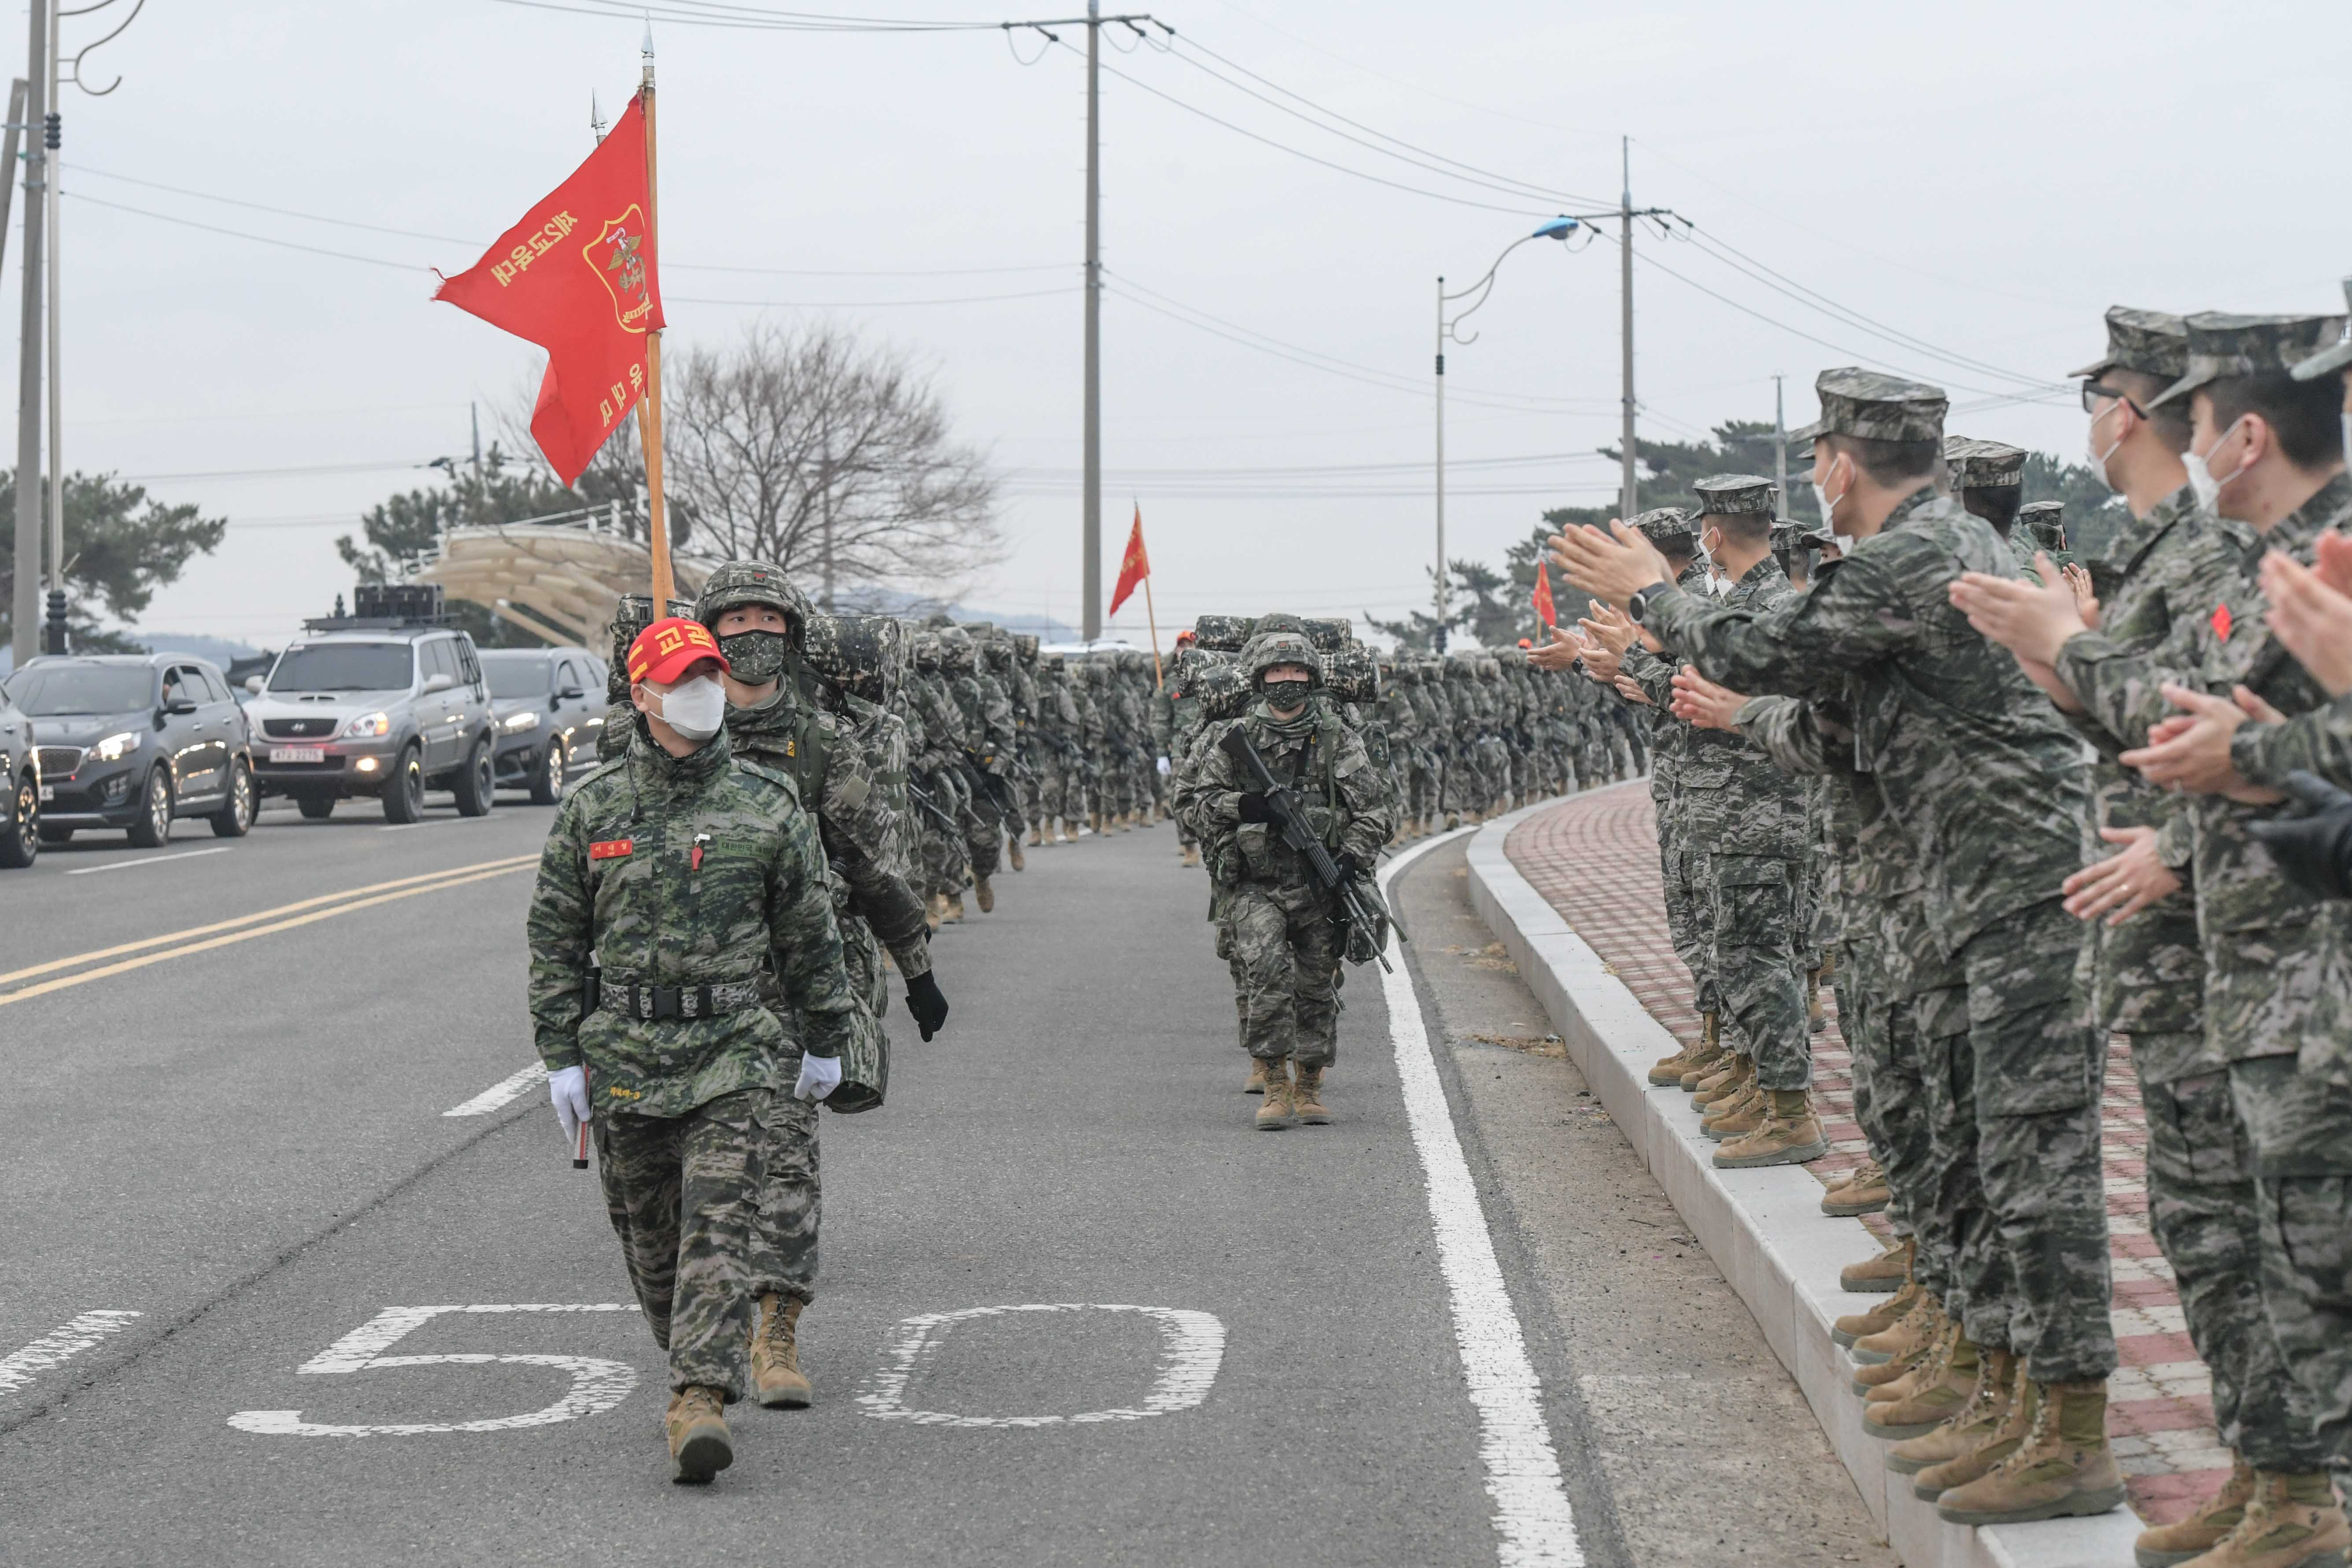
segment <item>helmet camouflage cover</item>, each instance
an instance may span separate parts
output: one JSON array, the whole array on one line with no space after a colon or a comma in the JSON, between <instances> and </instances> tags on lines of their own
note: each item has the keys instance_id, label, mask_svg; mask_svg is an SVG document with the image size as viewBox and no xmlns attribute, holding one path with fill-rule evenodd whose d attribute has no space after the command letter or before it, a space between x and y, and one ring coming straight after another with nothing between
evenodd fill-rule
<instances>
[{"instance_id":1,"label":"helmet camouflage cover","mask_svg":"<svg viewBox=\"0 0 2352 1568\"><path fill-rule=\"evenodd\" d=\"M727 562L711 574L694 606L694 618L711 627L724 611L747 605L767 605L785 613L795 641L803 637L813 612L811 603L779 565L757 561Z\"/></svg>"},{"instance_id":2,"label":"helmet camouflage cover","mask_svg":"<svg viewBox=\"0 0 2352 1568\"><path fill-rule=\"evenodd\" d=\"M1265 672L1277 666L1287 664L1301 666L1309 672L1310 686L1323 684L1321 661L1312 642L1299 632L1276 631L1257 634L1242 652L1240 662L1253 691L1263 685Z\"/></svg>"}]
</instances>

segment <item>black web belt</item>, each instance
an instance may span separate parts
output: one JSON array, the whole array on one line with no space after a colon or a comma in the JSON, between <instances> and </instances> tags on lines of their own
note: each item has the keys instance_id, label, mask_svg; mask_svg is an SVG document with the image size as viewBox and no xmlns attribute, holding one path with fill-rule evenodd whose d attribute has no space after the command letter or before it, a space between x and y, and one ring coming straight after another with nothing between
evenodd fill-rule
<instances>
[{"instance_id":1,"label":"black web belt","mask_svg":"<svg viewBox=\"0 0 2352 1568\"><path fill-rule=\"evenodd\" d=\"M667 986L610 982L600 978L593 982L594 999L590 1007L612 1011L642 1021L712 1017L746 1010L762 1005L757 979L685 986Z\"/></svg>"}]
</instances>

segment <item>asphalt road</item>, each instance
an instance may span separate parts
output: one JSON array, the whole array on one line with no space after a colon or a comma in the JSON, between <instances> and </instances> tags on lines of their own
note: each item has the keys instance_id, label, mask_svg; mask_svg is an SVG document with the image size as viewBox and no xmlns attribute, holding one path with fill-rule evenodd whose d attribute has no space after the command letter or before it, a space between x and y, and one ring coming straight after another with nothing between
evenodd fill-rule
<instances>
[{"instance_id":1,"label":"asphalt road","mask_svg":"<svg viewBox=\"0 0 2352 1568\"><path fill-rule=\"evenodd\" d=\"M954 1016L929 1046L898 1022L891 1103L869 1116L824 1119L824 1274L803 1335L818 1403L800 1414L736 1407L737 1464L709 1489L671 1487L662 1452L663 1360L637 1319L592 1174L574 1170L538 1085L478 1115L445 1115L529 1067L521 919L547 810L512 804L467 823L436 800L427 825L391 833L363 806L315 825L277 812L226 851L198 826L155 853L74 845L1 880L0 1043L12 1110L0 1148L0 1562L14 1563L1351 1563L1886 1562L1848 1484L1753 1326L1564 1062L1545 1053L1539 1014L1465 906L1459 843L1439 846L1400 879L1422 1029L1396 1029L1377 970L1350 972L1329 1127L1254 1131L1224 966L1211 952L1201 873L1179 868L1169 827L1045 851L933 952ZM1506 1351L1529 1373L1531 1426L1465 1371ZM1477 1291L1479 1258L1505 1289Z\"/></svg>"}]
</instances>

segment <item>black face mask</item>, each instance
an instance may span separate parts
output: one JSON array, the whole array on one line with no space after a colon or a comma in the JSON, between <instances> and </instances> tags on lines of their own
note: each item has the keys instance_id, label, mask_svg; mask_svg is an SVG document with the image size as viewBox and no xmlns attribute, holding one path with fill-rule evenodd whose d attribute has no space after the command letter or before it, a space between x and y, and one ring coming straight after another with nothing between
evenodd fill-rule
<instances>
[{"instance_id":1,"label":"black face mask","mask_svg":"<svg viewBox=\"0 0 2352 1568\"><path fill-rule=\"evenodd\" d=\"M765 630L735 633L717 639L729 662L730 674L739 681L748 685L762 685L778 679L785 668L792 645L784 634Z\"/></svg>"},{"instance_id":2,"label":"black face mask","mask_svg":"<svg viewBox=\"0 0 2352 1568\"><path fill-rule=\"evenodd\" d=\"M1276 711L1286 711L1298 707L1306 701L1311 689L1311 683L1304 679L1265 682L1262 692L1270 708Z\"/></svg>"}]
</instances>

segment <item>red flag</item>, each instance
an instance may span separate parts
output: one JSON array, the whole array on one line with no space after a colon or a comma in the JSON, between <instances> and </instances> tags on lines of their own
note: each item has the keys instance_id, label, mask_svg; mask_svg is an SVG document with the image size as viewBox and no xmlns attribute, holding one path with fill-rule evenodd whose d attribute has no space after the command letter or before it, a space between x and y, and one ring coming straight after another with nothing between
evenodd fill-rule
<instances>
[{"instance_id":1,"label":"red flag","mask_svg":"<svg viewBox=\"0 0 2352 1568\"><path fill-rule=\"evenodd\" d=\"M663 328L650 211L642 100L634 99L608 135L572 176L535 205L469 270L445 280L435 296L546 349L550 356L530 428L562 482L570 485L646 391L647 332Z\"/></svg>"},{"instance_id":2,"label":"red flag","mask_svg":"<svg viewBox=\"0 0 2352 1568\"><path fill-rule=\"evenodd\" d=\"M1131 595L1138 584L1150 575L1150 566L1142 535L1139 502L1108 614L1115 616L1125 600Z\"/></svg>"},{"instance_id":3,"label":"red flag","mask_svg":"<svg viewBox=\"0 0 2352 1568\"><path fill-rule=\"evenodd\" d=\"M1533 605L1542 623L1549 627L1556 626L1556 612L1549 580L1546 563L1539 561L1538 576L1533 594Z\"/></svg>"}]
</instances>

